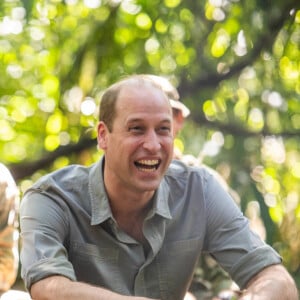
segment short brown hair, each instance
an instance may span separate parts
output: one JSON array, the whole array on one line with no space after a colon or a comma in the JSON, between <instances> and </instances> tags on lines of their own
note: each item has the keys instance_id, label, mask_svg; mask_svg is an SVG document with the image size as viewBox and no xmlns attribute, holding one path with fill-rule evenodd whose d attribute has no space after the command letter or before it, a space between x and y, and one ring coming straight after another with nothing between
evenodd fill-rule
<instances>
[{"instance_id":1,"label":"short brown hair","mask_svg":"<svg viewBox=\"0 0 300 300\"><path fill-rule=\"evenodd\" d=\"M110 131L112 131L112 127L113 121L115 117L116 111L115 112L116 101L120 92L121 88L121 85L122 84L118 83L113 85L106 90L103 95L100 103L99 114L99 120L104 122Z\"/></svg>"}]
</instances>

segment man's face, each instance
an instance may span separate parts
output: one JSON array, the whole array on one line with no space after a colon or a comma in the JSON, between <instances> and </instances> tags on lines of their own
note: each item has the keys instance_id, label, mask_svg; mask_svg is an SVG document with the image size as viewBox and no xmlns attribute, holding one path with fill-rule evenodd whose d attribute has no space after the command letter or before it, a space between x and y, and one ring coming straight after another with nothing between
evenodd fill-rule
<instances>
[{"instance_id":1,"label":"man's face","mask_svg":"<svg viewBox=\"0 0 300 300\"><path fill-rule=\"evenodd\" d=\"M116 115L113 125L111 133L101 121L98 128L98 135L99 145L105 152L105 169L104 174L107 184L113 183L114 186L140 192L151 191L155 190L158 186L169 165L173 155L172 111L168 101L160 90L154 87L150 86L137 87L133 85L129 85L121 90L116 105Z\"/></svg>"}]
</instances>

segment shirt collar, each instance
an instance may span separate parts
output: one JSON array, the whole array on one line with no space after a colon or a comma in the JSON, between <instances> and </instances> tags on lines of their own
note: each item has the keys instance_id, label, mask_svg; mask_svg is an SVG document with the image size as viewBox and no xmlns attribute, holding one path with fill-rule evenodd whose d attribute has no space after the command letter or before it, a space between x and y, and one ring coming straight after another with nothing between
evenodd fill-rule
<instances>
[{"instance_id":1,"label":"shirt collar","mask_svg":"<svg viewBox=\"0 0 300 300\"><path fill-rule=\"evenodd\" d=\"M108 198L105 189L103 175L104 159L104 155L99 161L92 166L89 176L89 191L91 199L91 225L99 224L113 217L112 214ZM168 203L170 189L164 178L161 183L154 196L153 207L148 216L151 217L155 214L161 215L163 218L171 219L171 215Z\"/></svg>"},{"instance_id":2,"label":"shirt collar","mask_svg":"<svg viewBox=\"0 0 300 300\"><path fill-rule=\"evenodd\" d=\"M165 180L166 179L163 179L156 192L154 196L154 198L152 212L150 211L149 217L150 217L155 214L161 215L161 216L168 219L172 219L169 206L168 202L169 198L170 190L169 186Z\"/></svg>"},{"instance_id":3,"label":"shirt collar","mask_svg":"<svg viewBox=\"0 0 300 300\"><path fill-rule=\"evenodd\" d=\"M91 198L91 225L95 225L101 223L110 218L112 218L112 214L107 195L105 189L103 177L103 172L102 172L104 164L104 155L99 161L92 166L89 176L89 191Z\"/></svg>"}]
</instances>

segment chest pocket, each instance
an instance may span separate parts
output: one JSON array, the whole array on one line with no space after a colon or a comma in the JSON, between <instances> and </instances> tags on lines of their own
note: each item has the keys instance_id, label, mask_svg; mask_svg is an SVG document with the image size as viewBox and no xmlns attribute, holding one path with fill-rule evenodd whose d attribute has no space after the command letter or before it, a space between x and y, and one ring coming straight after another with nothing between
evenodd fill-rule
<instances>
[{"instance_id":1,"label":"chest pocket","mask_svg":"<svg viewBox=\"0 0 300 300\"><path fill-rule=\"evenodd\" d=\"M119 252L117 249L96 247L96 245L84 243L73 242L70 246L70 252L69 259L73 265L77 280L88 283L94 285L100 286L111 289L113 284L115 291L120 290L124 293L122 286L118 286L122 281L118 266Z\"/></svg>"},{"instance_id":2,"label":"chest pocket","mask_svg":"<svg viewBox=\"0 0 300 300\"><path fill-rule=\"evenodd\" d=\"M161 293L161 299L166 300L184 299L185 291L188 287L192 279L194 270L200 254L202 246L200 239L191 239L189 240L185 240L168 243L162 248L156 260L157 267L159 271L159 281Z\"/></svg>"}]
</instances>

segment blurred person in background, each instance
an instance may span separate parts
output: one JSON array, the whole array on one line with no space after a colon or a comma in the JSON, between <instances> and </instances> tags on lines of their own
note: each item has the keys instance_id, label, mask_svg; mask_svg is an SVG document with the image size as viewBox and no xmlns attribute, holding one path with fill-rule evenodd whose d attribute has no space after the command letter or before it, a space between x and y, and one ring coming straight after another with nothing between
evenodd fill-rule
<instances>
[{"instance_id":1,"label":"blurred person in background","mask_svg":"<svg viewBox=\"0 0 300 300\"><path fill-rule=\"evenodd\" d=\"M17 277L19 260L18 251L18 217L19 191L14 180L6 166L0 163L0 294L10 289Z\"/></svg>"},{"instance_id":2,"label":"blurred person in background","mask_svg":"<svg viewBox=\"0 0 300 300\"><path fill-rule=\"evenodd\" d=\"M4 164L0 163L0 300L10 299L17 300L30 299L28 294L24 292L15 290L10 290L15 282L18 274L19 260L18 246L19 238L18 218L19 198L19 190L9 170Z\"/></svg>"}]
</instances>

